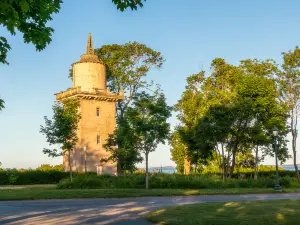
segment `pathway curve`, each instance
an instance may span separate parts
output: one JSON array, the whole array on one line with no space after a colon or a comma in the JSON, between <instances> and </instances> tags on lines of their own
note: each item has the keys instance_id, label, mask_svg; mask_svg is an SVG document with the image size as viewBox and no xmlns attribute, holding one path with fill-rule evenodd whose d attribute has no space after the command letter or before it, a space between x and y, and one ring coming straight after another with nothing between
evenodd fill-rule
<instances>
[{"instance_id":1,"label":"pathway curve","mask_svg":"<svg viewBox=\"0 0 300 225\"><path fill-rule=\"evenodd\" d=\"M84 199L62 200L47 200L25 201L0 201L0 224L37 224L41 225L52 224L64 225L69 224L87 224L110 225L147 225L149 223L142 219L149 212L161 207L183 204L199 203L204 202L221 202L230 201L253 200L295 199L300 199L300 193L289 194L261 194L233 195L195 196L177 197L147 197L131 198L109 199Z\"/></svg>"}]
</instances>

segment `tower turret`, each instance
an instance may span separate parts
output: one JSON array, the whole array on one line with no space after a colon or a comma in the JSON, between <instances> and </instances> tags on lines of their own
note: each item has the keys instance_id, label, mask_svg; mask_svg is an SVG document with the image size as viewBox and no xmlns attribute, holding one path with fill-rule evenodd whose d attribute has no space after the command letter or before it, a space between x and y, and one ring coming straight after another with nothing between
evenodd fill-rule
<instances>
[{"instance_id":1,"label":"tower turret","mask_svg":"<svg viewBox=\"0 0 300 225\"><path fill-rule=\"evenodd\" d=\"M86 50L86 54L81 55L80 60L72 65L73 73L73 88L77 87L81 87L81 90L89 91L98 90L106 90L106 70L105 66L102 61L98 58L98 56L94 54L94 51L91 34L89 34L88 37L87 45Z\"/></svg>"}]
</instances>

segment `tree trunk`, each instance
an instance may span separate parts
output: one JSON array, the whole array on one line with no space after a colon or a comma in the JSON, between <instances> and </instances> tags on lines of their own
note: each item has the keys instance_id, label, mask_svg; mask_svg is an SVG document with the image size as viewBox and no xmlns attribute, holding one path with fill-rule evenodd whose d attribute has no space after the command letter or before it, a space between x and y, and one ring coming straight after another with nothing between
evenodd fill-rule
<instances>
[{"instance_id":1,"label":"tree trunk","mask_svg":"<svg viewBox=\"0 0 300 225\"><path fill-rule=\"evenodd\" d=\"M117 164L117 175L120 176L122 172L121 169L120 159L119 161L118 159Z\"/></svg>"},{"instance_id":2,"label":"tree trunk","mask_svg":"<svg viewBox=\"0 0 300 225\"><path fill-rule=\"evenodd\" d=\"M187 153L187 148L188 147L184 146L184 150L185 154L184 159L184 173L185 175L189 175L190 173L191 168L191 164L188 158Z\"/></svg>"},{"instance_id":3,"label":"tree trunk","mask_svg":"<svg viewBox=\"0 0 300 225\"><path fill-rule=\"evenodd\" d=\"M238 142L236 140L236 142L233 149L232 156L232 164L230 170L229 178L232 178L232 174L233 176L236 160L236 154L238 146Z\"/></svg>"},{"instance_id":4,"label":"tree trunk","mask_svg":"<svg viewBox=\"0 0 300 225\"><path fill-rule=\"evenodd\" d=\"M259 147L257 144L255 152L255 167L254 180L257 180L258 176L258 163L259 159L258 158L258 153Z\"/></svg>"},{"instance_id":5,"label":"tree trunk","mask_svg":"<svg viewBox=\"0 0 300 225\"><path fill-rule=\"evenodd\" d=\"M227 158L227 163L226 167L225 176L227 179L229 172L229 168L230 164L229 166L230 158L230 149L228 149Z\"/></svg>"},{"instance_id":6,"label":"tree trunk","mask_svg":"<svg viewBox=\"0 0 300 225\"><path fill-rule=\"evenodd\" d=\"M232 158L232 163L229 174L229 178L232 178L233 172L234 174L235 163L236 159L235 161L236 155L236 149L233 149Z\"/></svg>"},{"instance_id":7,"label":"tree trunk","mask_svg":"<svg viewBox=\"0 0 300 225\"><path fill-rule=\"evenodd\" d=\"M150 154L146 152L145 154L146 166L146 189L148 189L148 154Z\"/></svg>"},{"instance_id":8,"label":"tree trunk","mask_svg":"<svg viewBox=\"0 0 300 225\"><path fill-rule=\"evenodd\" d=\"M292 138L292 142L293 160L294 166L296 174L297 179L300 184L300 177L298 168L297 163L297 158L296 160L297 154L296 146L297 136L297 114L298 114L296 109L293 108L291 114L291 120ZM296 110L296 112L293 111Z\"/></svg>"},{"instance_id":9,"label":"tree trunk","mask_svg":"<svg viewBox=\"0 0 300 225\"><path fill-rule=\"evenodd\" d=\"M225 179L225 156L224 153L225 155L224 151L224 147L223 143L221 143L222 155L222 178L224 183Z\"/></svg>"},{"instance_id":10,"label":"tree trunk","mask_svg":"<svg viewBox=\"0 0 300 225\"><path fill-rule=\"evenodd\" d=\"M71 158L71 151L67 152L69 153L68 159L69 163L69 167L70 179L72 182L72 171Z\"/></svg>"},{"instance_id":11,"label":"tree trunk","mask_svg":"<svg viewBox=\"0 0 300 225\"><path fill-rule=\"evenodd\" d=\"M292 145L293 155L293 159L294 167L296 172L296 176L299 183L300 183L300 177L299 170L297 164L297 157L296 159L297 155L296 146L297 135L295 129L292 133Z\"/></svg>"}]
</instances>

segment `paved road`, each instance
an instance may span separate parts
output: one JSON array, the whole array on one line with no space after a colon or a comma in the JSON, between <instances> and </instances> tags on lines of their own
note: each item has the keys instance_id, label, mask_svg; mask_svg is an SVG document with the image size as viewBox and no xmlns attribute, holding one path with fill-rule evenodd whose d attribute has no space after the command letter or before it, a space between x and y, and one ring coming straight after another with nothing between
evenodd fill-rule
<instances>
[{"instance_id":1,"label":"paved road","mask_svg":"<svg viewBox=\"0 0 300 225\"><path fill-rule=\"evenodd\" d=\"M293 199L300 199L300 193L297 194L268 194L221 196L202 196L180 197L153 197L133 198L111 199L87 199L65 200L49 200L27 201L4 201L0 202L0 224L39 224L37 225L56 224L62 225L69 224L88 224L111 225L146 225L150 224L141 218L151 211L161 207L183 204L199 203L204 202L221 202L230 201L253 200Z\"/></svg>"}]
</instances>

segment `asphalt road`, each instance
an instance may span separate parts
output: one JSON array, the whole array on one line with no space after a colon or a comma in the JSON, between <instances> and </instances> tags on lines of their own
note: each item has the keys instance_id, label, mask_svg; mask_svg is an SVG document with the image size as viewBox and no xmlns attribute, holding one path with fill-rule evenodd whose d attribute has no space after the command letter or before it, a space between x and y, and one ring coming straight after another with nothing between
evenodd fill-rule
<instances>
[{"instance_id":1,"label":"asphalt road","mask_svg":"<svg viewBox=\"0 0 300 225\"><path fill-rule=\"evenodd\" d=\"M56 224L60 225L71 224L88 224L111 225L148 225L151 224L142 219L146 215L151 211L161 207L204 202L220 202L231 201L254 200L292 199L300 199L300 193L294 194L267 194L220 196L222 195L208 196L174 197L152 197L132 198L110 199L84 199L62 200L48 200L26 201L4 201L0 202L0 224L39 224Z\"/></svg>"}]
</instances>

